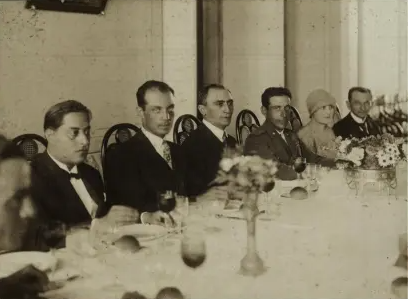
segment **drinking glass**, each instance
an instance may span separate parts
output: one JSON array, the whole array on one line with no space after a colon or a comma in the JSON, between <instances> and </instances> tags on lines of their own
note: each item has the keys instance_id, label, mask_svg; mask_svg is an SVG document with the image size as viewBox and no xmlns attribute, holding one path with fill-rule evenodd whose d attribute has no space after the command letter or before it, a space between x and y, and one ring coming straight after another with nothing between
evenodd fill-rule
<instances>
[{"instance_id":1,"label":"drinking glass","mask_svg":"<svg viewBox=\"0 0 408 299\"><path fill-rule=\"evenodd\" d=\"M159 210L163 211L164 213L168 213L172 211L176 206L176 200L174 192L170 191L167 191L163 193L159 193L158 198L158 206Z\"/></svg>"},{"instance_id":2,"label":"drinking glass","mask_svg":"<svg viewBox=\"0 0 408 299\"><path fill-rule=\"evenodd\" d=\"M181 257L185 265L193 269L195 269L199 267L205 262L206 258L206 245L204 235L198 228L189 226L183 233L181 244Z\"/></svg>"},{"instance_id":3,"label":"drinking glass","mask_svg":"<svg viewBox=\"0 0 408 299\"><path fill-rule=\"evenodd\" d=\"M111 248L113 241L115 241L116 234L118 229L117 226L108 221L105 217L100 219L93 219L90 229L89 236L90 243L92 247L99 252L104 252Z\"/></svg>"},{"instance_id":4,"label":"drinking glass","mask_svg":"<svg viewBox=\"0 0 408 299\"><path fill-rule=\"evenodd\" d=\"M185 196L177 195L176 196L176 206L175 210L178 216L177 227L178 232L180 233L182 232L182 228L185 221L189 214L189 198Z\"/></svg>"},{"instance_id":5,"label":"drinking glass","mask_svg":"<svg viewBox=\"0 0 408 299\"><path fill-rule=\"evenodd\" d=\"M314 180L316 179L316 175L317 169L316 164L312 163L307 163L306 170L305 169L306 174L306 178L313 181Z\"/></svg>"},{"instance_id":6,"label":"drinking glass","mask_svg":"<svg viewBox=\"0 0 408 299\"><path fill-rule=\"evenodd\" d=\"M298 180L301 180L302 177L301 174L306 168L306 159L302 157L298 157L294 160L294 164L293 167L297 175Z\"/></svg>"},{"instance_id":7,"label":"drinking glass","mask_svg":"<svg viewBox=\"0 0 408 299\"><path fill-rule=\"evenodd\" d=\"M44 241L48 248L52 251L62 247L64 247L64 245L67 228L65 224L59 221L52 221L43 227L43 234Z\"/></svg>"}]
</instances>

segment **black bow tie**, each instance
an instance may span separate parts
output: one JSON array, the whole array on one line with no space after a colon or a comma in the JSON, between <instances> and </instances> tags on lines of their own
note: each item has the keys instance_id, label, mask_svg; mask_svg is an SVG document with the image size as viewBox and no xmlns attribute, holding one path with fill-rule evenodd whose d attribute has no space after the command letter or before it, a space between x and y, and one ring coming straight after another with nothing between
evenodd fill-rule
<instances>
[{"instance_id":1,"label":"black bow tie","mask_svg":"<svg viewBox=\"0 0 408 299\"><path fill-rule=\"evenodd\" d=\"M81 177L79 173L72 173L65 171L64 171L69 178L70 179L72 179L73 178L78 180L82 178Z\"/></svg>"}]
</instances>

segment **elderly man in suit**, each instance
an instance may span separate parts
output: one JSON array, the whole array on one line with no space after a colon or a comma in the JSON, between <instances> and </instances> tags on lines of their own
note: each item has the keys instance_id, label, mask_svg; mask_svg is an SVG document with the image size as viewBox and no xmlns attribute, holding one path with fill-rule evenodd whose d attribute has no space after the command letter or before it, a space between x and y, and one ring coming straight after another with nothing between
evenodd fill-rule
<instances>
[{"instance_id":1,"label":"elderly man in suit","mask_svg":"<svg viewBox=\"0 0 408 299\"><path fill-rule=\"evenodd\" d=\"M32 192L33 200L38 209L40 220L46 225L53 223L61 223L68 226L73 226L84 223L90 223L92 219L106 216L107 208L104 199L104 186L101 176L98 171L84 162L89 150L91 111L78 101L69 100L54 105L46 112L44 120L44 131L48 143L46 152L37 155L31 163L32 173Z\"/></svg>"},{"instance_id":2,"label":"elderly man in suit","mask_svg":"<svg viewBox=\"0 0 408 299\"><path fill-rule=\"evenodd\" d=\"M369 89L361 87L354 87L349 90L347 105L350 110L350 113L333 125L333 130L336 136L340 136L344 139L349 138L363 138L372 135L380 134L380 130L378 126L371 118L368 114L372 105L372 94Z\"/></svg>"},{"instance_id":3,"label":"elderly man in suit","mask_svg":"<svg viewBox=\"0 0 408 299\"><path fill-rule=\"evenodd\" d=\"M206 193L209 185L215 178L219 168L219 164L225 147L236 147L236 142L235 138L227 134L225 128L230 124L234 108L231 92L223 86L218 84L212 84L205 87L200 91L198 101L198 108L203 118L203 123L186 139L182 145L183 154L186 161L186 185L187 191L190 196L198 196ZM213 197L217 195L212 192L216 192L224 198L226 190L214 187L206 195Z\"/></svg>"},{"instance_id":4,"label":"elderly man in suit","mask_svg":"<svg viewBox=\"0 0 408 299\"><path fill-rule=\"evenodd\" d=\"M266 119L264 123L247 137L244 147L244 153L247 155L258 155L266 159L273 159L280 164L278 170L277 177L281 179L292 180L296 178L296 174L291 166L297 157L301 157L306 158L307 162L321 164L325 166L335 166L334 160L324 158L313 153L305 146L295 133L286 128L288 122L288 118L290 99L290 91L282 87L270 87L263 92L261 100L262 104L262 112Z\"/></svg>"},{"instance_id":5,"label":"elderly man in suit","mask_svg":"<svg viewBox=\"0 0 408 299\"><path fill-rule=\"evenodd\" d=\"M171 130L174 119L174 90L165 82L150 80L141 85L137 91L136 95L139 111L142 116L142 125L141 132L134 135L131 139L115 148L107 157L106 172L107 200L110 205L124 205L135 209L140 215L141 223L160 224L165 224L168 219L168 215L159 210L159 197L169 191L180 194L184 194L184 161L178 145L163 139Z\"/></svg>"}]
</instances>

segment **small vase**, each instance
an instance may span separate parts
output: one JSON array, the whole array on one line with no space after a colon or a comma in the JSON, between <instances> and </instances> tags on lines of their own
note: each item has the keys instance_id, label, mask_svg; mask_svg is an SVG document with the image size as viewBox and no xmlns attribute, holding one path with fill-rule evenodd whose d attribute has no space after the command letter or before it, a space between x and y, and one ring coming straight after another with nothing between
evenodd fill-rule
<instances>
[{"instance_id":1,"label":"small vase","mask_svg":"<svg viewBox=\"0 0 408 299\"><path fill-rule=\"evenodd\" d=\"M263 261L258 254L256 246L256 219L259 213L257 204L258 198L259 193L248 193L244 199L242 212L247 223L247 252L241 262L240 274L247 276L258 276L262 274L266 271Z\"/></svg>"}]
</instances>

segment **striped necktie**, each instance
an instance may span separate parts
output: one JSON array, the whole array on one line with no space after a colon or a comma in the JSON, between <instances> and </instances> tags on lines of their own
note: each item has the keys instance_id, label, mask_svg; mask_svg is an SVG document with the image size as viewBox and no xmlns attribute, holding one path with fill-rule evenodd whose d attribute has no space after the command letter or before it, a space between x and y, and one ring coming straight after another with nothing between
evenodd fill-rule
<instances>
[{"instance_id":1,"label":"striped necktie","mask_svg":"<svg viewBox=\"0 0 408 299\"><path fill-rule=\"evenodd\" d=\"M165 141L164 140L162 145L163 147L163 157L166 162L169 166L171 168L173 168L172 164L172 160L171 155L170 148L169 144Z\"/></svg>"},{"instance_id":2,"label":"striped necktie","mask_svg":"<svg viewBox=\"0 0 408 299\"><path fill-rule=\"evenodd\" d=\"M224 147L227 147L228 146L227 139L227 134L224 130L223 137L222 138Z\"/></svg>"}]
</instances>

